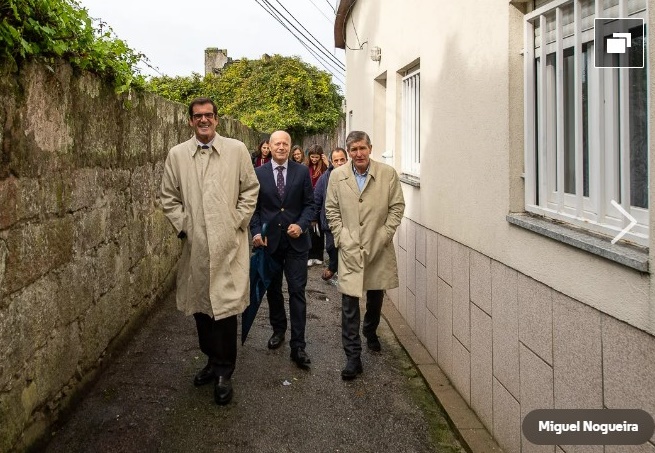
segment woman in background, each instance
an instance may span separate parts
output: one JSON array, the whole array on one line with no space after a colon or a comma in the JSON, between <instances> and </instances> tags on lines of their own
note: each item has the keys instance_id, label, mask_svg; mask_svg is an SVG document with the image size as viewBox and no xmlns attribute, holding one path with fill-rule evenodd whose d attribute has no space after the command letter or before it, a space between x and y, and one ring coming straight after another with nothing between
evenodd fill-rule
<instances>
[{"instance_id":1,"label":"woman in background","mask_svg":"<svg viewBox=\"0 0 655 453\"><path fill-rule=\"evenodd\" d=\"M292 160L298 163L304 163L304 159L305 157L303 152L300 146L298 145L294 145L291 150L291 160Z\"/></svg>"},{"instance_id":2,"label":"woman in background","mask_svg":"<svg viewBox=\"0 0 655 453\"><path fill-rule=\"evenodd\" d=\"M328 169L328 164L327 159L320 145L315 144L310 146L305 162L309 169L312 185L314 188L318 180ZM324 245L324 240L320 227L317 222L313 222L310 232L312 243L312 247L309 252L308 259L308 267L315 264L319 265L323 263Z\"/></svg>"},{"instance_id":3,"label":"woman in background","mask_svg":"<svg viewBox=\"0 0 655 453\"><path fill-rule=\"evenodd\" d=\"M268 140L265 140L260 143L256 152L255 157L253 163L254 167L258 167L270 161L271 160L269 143Z\"/></svg>"},{"instance_id":4,"label":"woman in background","mask_svg":"<svg viewBox=\"0 0 655 453\"><path fill-rule=\"evenodd\" d=\"M322 147L319 145L315 144L310 146L307 157L308 158L304 161L309 168L312 184L313 188L316 184L316 183L322 174L327 170L328 166L328 160L324 153Z\"/></svg>"}]
</instances>

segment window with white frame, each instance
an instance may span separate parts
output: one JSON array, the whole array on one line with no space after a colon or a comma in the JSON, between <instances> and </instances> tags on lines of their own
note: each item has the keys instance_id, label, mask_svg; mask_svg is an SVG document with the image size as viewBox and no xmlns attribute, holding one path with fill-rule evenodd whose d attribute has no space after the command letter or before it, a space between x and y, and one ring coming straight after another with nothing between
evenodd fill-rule
<instances>
[{"instance_id":1,"label":"window with white frame","mask_svg":"<svg viewBox=\"0 0 655 453\"><path fill-rule=\"evenodd\" d=\"M415 177L420 177L420 164L421 160L420 149L420 71L418 66L416 66L405 72L402 81L402 128L401 132L402 138L401 173Z\"/></svg>"},{"instance_id":2,"label":"window with white frame","mask_svg":"<svg viewBox=\"0 0 655 453\"><path fill-rule=\"evenodd\" d=\"M639 222L624 238L641 245L648 245L648 165L648 99L647 58L643 68L610 68L598 69L594 67L594 18L643 18L646 26L631 30L633 46L644 49L647 41L643 31L647 29L646 0L536 0L534 11L525 15L525 203L527 211L570 223L593 231L614 236L630 222L612 204L613 199Z\"/></svg>"}]
</instances>

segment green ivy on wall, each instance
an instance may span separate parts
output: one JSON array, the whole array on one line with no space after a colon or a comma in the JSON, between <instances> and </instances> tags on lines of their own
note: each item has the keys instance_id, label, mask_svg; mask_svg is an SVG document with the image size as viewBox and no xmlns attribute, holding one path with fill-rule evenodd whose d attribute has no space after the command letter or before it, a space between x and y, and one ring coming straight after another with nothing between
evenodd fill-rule
<instances>
[{"instance_id":1,"label":"green ivy on wall","mask_svg":"<svg viewBox=\"0 0 655 453\"><path fill-rule=\"evenodd\" d=\"M148 89L164 97L186 104L192 99L199 96L207 96L215 101L220 114L236 118L247 126L261 132L269 133L278 129L285 129L294 136L300 136L331 131L337 126L342 115L341 109L342 97L339 89L331 80L330 74L304 62L299 57L273 56L257 60L241 59L227 66L217 75L211 74L204 77L197 74L187 77L156 77L149 80Z\"/></svg>"},{"instance_id":2,"label":"green ivy on wall","mask_svg":"<svg viewBox=\"0 0 655 453\"><path fill-rule=\"evenodd\" d=\"M95 27L92 19L87 10L83 8L74 0L0 0L0 62L16 65L21 62L32 59L38 59L49 65L59 59L67 61L74 67L92 72L113 83L117 92L125 92L132 88L145 88L145 77L138 71L137 64L141 62L148 64L147 58L128 47L125 41L117 38L110 27L101 22Z\"/></svg>"}]
</instances>

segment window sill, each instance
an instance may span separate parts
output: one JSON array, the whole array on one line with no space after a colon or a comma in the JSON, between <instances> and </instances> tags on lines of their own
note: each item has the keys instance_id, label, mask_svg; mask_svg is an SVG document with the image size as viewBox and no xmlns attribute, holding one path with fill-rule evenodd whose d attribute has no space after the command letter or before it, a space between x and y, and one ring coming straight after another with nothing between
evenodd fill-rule
<instances>
[{"instance_id":1,"label":"window sill","mask_svg":"<svg viewBox=\"0 0 655 453\"><path fill-rule=\"evenodd\" d=\"M420 188L420 178L416 176L410 175L405 173L401 173L399 177L399 178L401 182L415 187Z\"/></svg>"},{"instance_id":2,"label":"window sill","mask_svg":"<svg viewBox=\"0 0 655 453\"><path fill-rule=\"evenodd\" d=\"M575 227L534 215L525 213L513 213L506 216L507 221L512 224L596 255L642 272L649 272L648 255L648 248L623 243L611 244L611 239L605 236L598 235Z\"/></svg>"}]
</instances>

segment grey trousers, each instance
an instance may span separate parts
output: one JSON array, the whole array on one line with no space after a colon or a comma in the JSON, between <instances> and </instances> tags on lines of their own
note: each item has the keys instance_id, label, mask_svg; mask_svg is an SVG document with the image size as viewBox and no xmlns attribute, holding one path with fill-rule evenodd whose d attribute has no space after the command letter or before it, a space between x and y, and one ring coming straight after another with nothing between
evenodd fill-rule
<instances>
[{"instance_id":1,"label":"grey trousers","mask_svg":"<svg viewBox=\"0 0 655 453\"><path fill-rule=\"evenodd\" d=\"M342 342L345 353L348 360L359 358L361 353L361 341L359 333L360 323L360 317L359 298L343 294L342 297ZM366 294L366 311L362 330L362 334L368 339L373 339L377 338L376 330L379 325L382 305L384 296L384 290L368 290Z\"/></svg>"}]
</instances>

